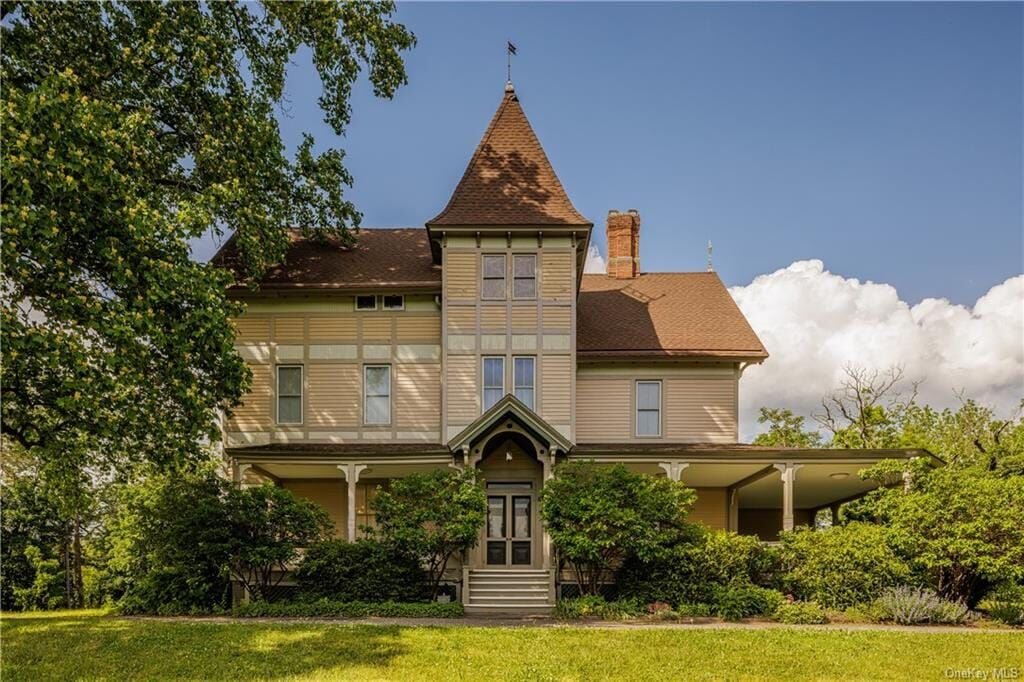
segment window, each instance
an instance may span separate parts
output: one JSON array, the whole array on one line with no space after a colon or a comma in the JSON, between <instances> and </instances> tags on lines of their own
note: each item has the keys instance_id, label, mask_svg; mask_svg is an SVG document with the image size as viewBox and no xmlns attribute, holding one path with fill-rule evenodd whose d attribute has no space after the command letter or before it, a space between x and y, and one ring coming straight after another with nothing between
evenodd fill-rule
<instances>
[{"instance_id":1,"label":"window","mask_svg":"<svg viewBox=\"0 0 1024 682\"><path fill-rule=\"evenodd\" d=\"M483 270L482 297L485 299L504 299L506 295L505 276L506 278L505 255L483 255Z\"/></svg>"},{"instance_id":2,"label":"window","mask_svg":"<svg viewBox=\"0 0 1024 682\"><path fill-rule=\"evenodd\" d=\"M388 479L377 479L358 482L356 488L356 516L357 538L367 537L365 527L377 528L376 515L372 505L374 499L380 490L388 490L390 482Z\"/></svg>"},{"instance_id":3,"label":"window","mask_svg":"<svg viewBox=\"0 0 1024 682\"><path fill-rule=\"evenodd\" d=\"M529 299L536 298L536 255L513 255L513 298L518 299Z\"/></svg>"},{"instance_id":4,"label":"window","mask_svg":"<svg viewBox=\"0 0 1024 682\"><path fill-rule=\"evenodd\" d=\"M504 387L504 357L485 357L483 360L483 411L486 411L500 400L503 396L505 392Z\"/></svg>"},{"instance_id":5,"label":"window","mask_svg":"<svg viewBox=\"0 0 1024 682\"><path fill-rule=\"evenodd\" d=\"M370 425L385 425L390 424L391 418L391 365L366 365L364 369L364 423Z\"/></svg>"},{"instance_id":6,"label":"window","mask_svg":"<svg viewBox=\"0 0 1024 682\"><path fill-rule=\"evenodd\" d=\"M277 366L277 424L302 424L302 389L303 383L302 366Z\"/></svg>"},{"instance_id":7,"label":"window","mask_svg":"<svg viewBox=\"0 0 1024 682\"><path fill-rule=\"evenodd\" d=\"M400 295L386 295L382 297L383 310L404 310L404 296Z\"/></svg>"},{"instance_id":8,"label":"window","mask_svg":"<svg viewBox=\"0 0 1024 682\"><path fill-rule=\"evenodd\" d=\"M513 359L514 365L514 396L531 409L534 409L535 381L535 358L531 357L516 357Z\"/></svg>"},{"instance_id":9,"label":"window","mask_svg":"<svg viewBox=\"0 0 1024 682\"><path fill-rule=\"evenodd\" d=\"M376 296L370 295L360 295L356 297L356 310L361 311L368 311L376 310L377 307Z\"/></svg>"},{"instance_id":10,"label":"window","mask_svg":"<svg viewBox=\"0 0 1024 682\"><path fill-rule=\"evenodd\" d=\"M661 381L636 381L636 437L655 437L660 436Z\"/></svg>"}]
</instances>

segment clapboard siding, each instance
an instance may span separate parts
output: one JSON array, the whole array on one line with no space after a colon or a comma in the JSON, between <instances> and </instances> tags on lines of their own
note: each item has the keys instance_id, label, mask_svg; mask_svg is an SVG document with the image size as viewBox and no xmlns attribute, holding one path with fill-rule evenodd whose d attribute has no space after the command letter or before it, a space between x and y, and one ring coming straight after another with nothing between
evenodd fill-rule
<instances>
[{"instance_id":1,"label":"clapboard siding","mask_svg":"<svg viewBox=\"0 0 1024 682\"><path fill-rule=\"evenodd\" d=\"M394 406L395 418L398 428L407 429L438 428L440 424L441 367L435 364L429 365L401 364L396 366Z\"/></svg>"},{"instance_id":2,"label":"clapboard siding","mask_svg":"<svg viewBox=\"0 0 1024 682\"><path fill-rule=\"evenodd\" d=\"M576 383L576 442L611 442L628 440L631 435L631 379L627 377L578 379Z\"/></svg>"},{"instance_id":3,"label":"clapboard siding","mask_svg":"<svg viewBox=\"0 0 1024 682\"><path fill-rule=\"evenodd\" d=\"M562 356L548 355L543 358L541 369L541 416L549 423L553 425L569 425L571 416L571 389L573 368L570 356Z\"/></svg>"},{"instance_id":4,"label":"clapboard siding","mask_svg":"<svg viewBox=\"0 0 1024 682\"><path fill-rule=\"evenodd\" d=\"M477 253L445 253L444 268L446 288L445 294L449 298L475 299L478 295Z\"/></svg>"},{"instance_id":5,"label":"clapboard siding","mask_svg":"<svg viewBox=\"0 0 1024 682\"><path fill-rule=\"evenodd\" d=\"M725 488L719 487L715 488L696 488L697 499L687 520L702 523L712 528L723 530L727 528L728 518L728 513Z\"/></svg>"},{"instance_id":6,"label":"clapboard siding","mask_svg":"<svg viewBox=\"0 0 1024 682\"><path fill-rule=\"evenodd\" d=\"M733 378L669 378L664 381L664 406L663 427L666 439L684 442L737 442L736 389L737 381Z\"/></svg>"},{"instance_id":7,"label":"clapboard siding","mask_svg":"<svg viewBox=\"0 0 1024 682\"><path fill-rule=\"evenodd\" d=\"M575 279L574 274L575 266L572 253L550 253L544 252L541 267L542 272L540 288L542 299L571 300L575 289Z\"/></svg>"},{"instance_id":8,"label":"clapboard siding","mask_svg":"<svg viewBox=\"0 0 1024 682\"><path fill-rule=\"evenodd\" d=\"M447 410L449 422L469 423L480 414L480 392L477 377L477 356L449 356L447 360L446 376L447 394Z\"/></svg>"},{"instance_id":9,"label":"clapboard siding","mask_svg":"<svg viewBox=\"0 0 1024 682\"><path fill-rule=\"evenodd\" d=\"M354 364L313 364L308 367L308 405L306 410L308 426L315 428L350 428L358 426L361 407L361 374L359 366Z\"/></svg>"},{"instance_id":10,"label":"clapboard siding","mask_svg":"<svg viewBox=\"0 0 1024 682\"><path fill-rule=\"evenodd\" d=\"M548 305L543 307L543 328L546 330L556 330L568 333L571 328L571 318L572 308L565 306L556 306Z\"/></svg>"},{"instance_id":11,"label":"clapboard siding","mask_svg":"<svg viewBox=\"0 0 1024 682\"><path fill-rule=\"evenodd\" d=\"M309 321L309 337L311 341L343 341L348 342L355 341L357 337L358 320L354 315L346 316L312 317Z\"/></svg>"},{"instance_id":12,"label":"clapboard siding","mask_svg":"<svg viewBox=\"0 0 1024 682\"><path fill-rule=\"evenodd\" d=\"M235 408L233 416L229 423L228 430L233 431L260 431L269 430L272 426L273 367L269 365L263 365L249 364L252 375L252 383L250 391L243 397L243 404Z\"/></svg>"}]
</instances>

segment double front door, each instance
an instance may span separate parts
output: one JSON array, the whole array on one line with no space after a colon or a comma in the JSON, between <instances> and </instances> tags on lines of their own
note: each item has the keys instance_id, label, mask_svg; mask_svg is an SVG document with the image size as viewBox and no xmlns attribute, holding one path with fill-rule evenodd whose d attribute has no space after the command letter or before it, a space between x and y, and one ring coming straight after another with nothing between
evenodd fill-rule
<instances>
[{"instance_id":1,"label":"double front door","mask_svg":"<svg viewBox=\"0 0 1024 682\"><path fill-rule=\"evenodd\" d=\"M487 482L488 511L485 544L485 564L489 567L502 567L531 566L533 562L534 538L535 493L531 482Z\"/></svg>"}]
</instances>

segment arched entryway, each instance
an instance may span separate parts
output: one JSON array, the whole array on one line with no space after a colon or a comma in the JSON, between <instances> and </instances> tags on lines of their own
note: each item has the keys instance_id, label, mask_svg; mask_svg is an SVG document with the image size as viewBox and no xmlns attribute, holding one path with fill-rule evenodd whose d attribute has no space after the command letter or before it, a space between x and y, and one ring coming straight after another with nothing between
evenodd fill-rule
<instances>
[{"instance_id":1,"label":"arched entryway","mask_svg":"<svg viewBox=\"0 0 1024 682\"><path fill-rule=\"evenodd\" d=\"M474 566L480 568L501 569L543 568L545 563L537 496L543 481L543 466L537 456L537 444L522 432L506 431L495 434L482 447L481 458L477 463L487 494L488 512Z\"/></svg>"}]
</instances>

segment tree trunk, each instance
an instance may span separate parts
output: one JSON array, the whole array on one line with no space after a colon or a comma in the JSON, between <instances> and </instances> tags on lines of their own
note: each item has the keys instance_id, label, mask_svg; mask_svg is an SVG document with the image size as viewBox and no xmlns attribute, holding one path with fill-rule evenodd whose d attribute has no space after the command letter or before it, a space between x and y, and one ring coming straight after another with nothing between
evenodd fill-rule
<instances>
[{"instance_id":1,"label":"tree trunk","mask_svg":"<svg viewBox=\"0 0 1024 682\"><path fill-rule=\"evenodd\" d=\"M81 531L81 519L77 515L73 522L74 575L74 596L73 601L74 607L79 608L84 607L84 589L82 573L83 556L82 552Z\"/></svg>"}]
</instances>

